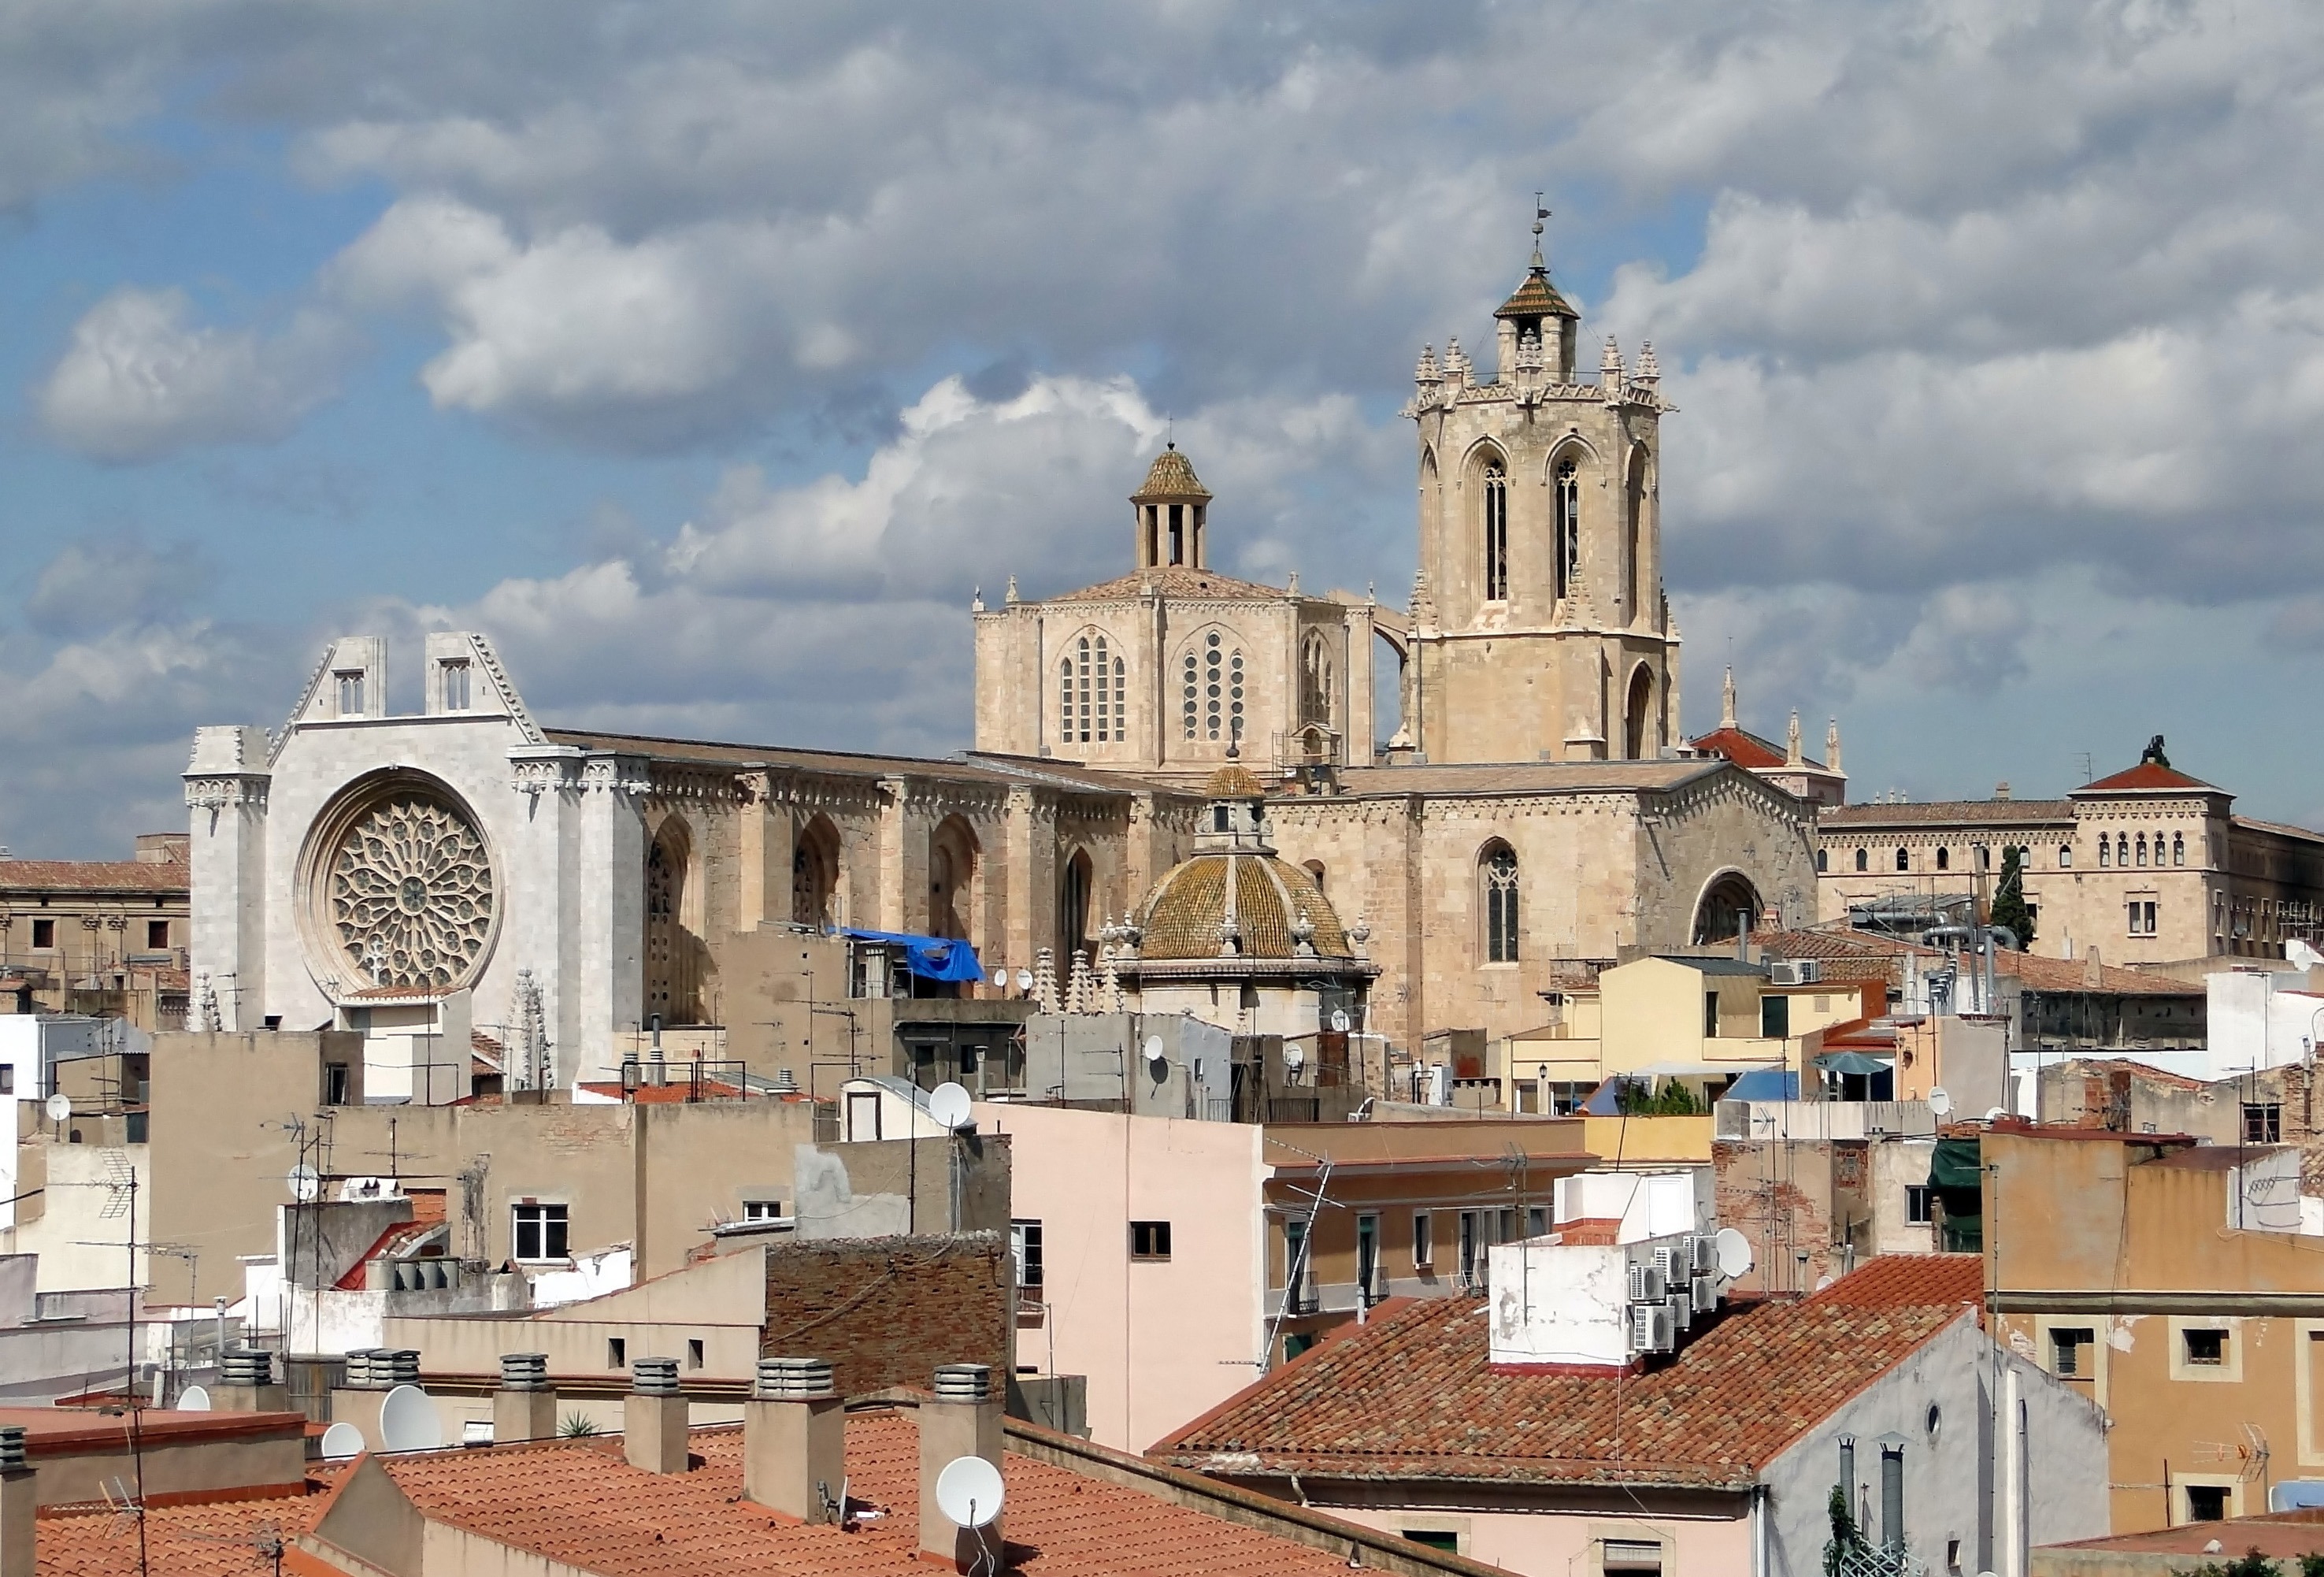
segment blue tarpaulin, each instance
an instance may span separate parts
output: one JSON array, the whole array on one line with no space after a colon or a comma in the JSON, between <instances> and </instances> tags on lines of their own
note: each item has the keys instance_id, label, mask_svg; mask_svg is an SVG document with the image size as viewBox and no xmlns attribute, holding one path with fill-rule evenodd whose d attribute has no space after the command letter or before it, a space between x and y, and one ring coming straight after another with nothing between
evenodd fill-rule
<instances>
[{"instance_id":1,"label":"blue tarpaulin","mask_svg":"<svg viewBox=\"0 0 2324 1577\"><path fill-rule=\"evenodd\" d=\"M1789 1101L1798 1099L1798 1074L1775 1067L1745 1072L1726 1092L1722 1099L1753 1101Z\"/></svg>"},{"instance_id":2,"label":"blue tarpaulin","mask_svg":"<svg viewBox=\"0 0 2324 1577\"><path fill-rule=\"evenodd\" d=\"M849 937L890 945L902 948L908 971L920 978L942 982L982 982L985 973L973 948L965 940L846 927L839 933Z\"/></svg>"}]
</instances>

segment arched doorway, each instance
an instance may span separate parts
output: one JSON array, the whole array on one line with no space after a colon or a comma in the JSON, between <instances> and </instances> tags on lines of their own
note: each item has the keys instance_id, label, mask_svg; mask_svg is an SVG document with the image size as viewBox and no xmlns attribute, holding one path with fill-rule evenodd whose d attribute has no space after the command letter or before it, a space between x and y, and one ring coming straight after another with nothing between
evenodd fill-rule
<instances>
[{"instance_id":1,"label":"arched doorway","mask_svg":"<svg viewBox=\"0 0 2324 1577\"><path fill-rule=\"evenodd\" d=\"M682 817L670 816L658 829L647 853L645 881L644 988L643 1012L648 1023L658 1018L663 1026L699 1023L700 948L687 922L691 855L691 833Z\"/></svg>"},{"instance_id":2,"label":"arched doorway","mask_svg":"<svg viewBox=\"0 0 2324 1577\"><path fill-rule=\"evenodd\" d=\"M1734 940L1743 933L1743 928L1765 914L1764 905L1753 883L1738 871L1723 872L1705 890L1696 907L1692 939L1698 945Z\"/></svg>"},{"instance_id":3,"label":"arched doorway","mask_svg":"<svg viewBox=\"0 0 2324 1577\"><path fill-rule=\"evenodd\" d=\"M979 843L963 817L953 815L938 825L929 837L929 933L935 936L961 938L974 943L979 867Z\"/></svg>"},{"instance_id":4,"label":"arched doorway","mask_svg":"<svg viewBox=\"0 0 2324 1577\"><path fill-rule=\"evenodd\" d=\"M798 833L794 844L791 917L795 924L823 929L834 924L840 844L837 832L827 816L818 814Z\"/></svg>"},{"instance_id":5,"label":"arched doorway","mask_svg":"<svg viewBox=\"0 0 2324 1577\"><path fill-rule=\"evenodd\" d=\"M1643 662L1635 669L1629 685L1625 707L1625 754L1630 760L1646 759L1659 749L1658 731L1653 726L1655 698L1654 677L1650 669Z\"/></svg>"}]
</instances>

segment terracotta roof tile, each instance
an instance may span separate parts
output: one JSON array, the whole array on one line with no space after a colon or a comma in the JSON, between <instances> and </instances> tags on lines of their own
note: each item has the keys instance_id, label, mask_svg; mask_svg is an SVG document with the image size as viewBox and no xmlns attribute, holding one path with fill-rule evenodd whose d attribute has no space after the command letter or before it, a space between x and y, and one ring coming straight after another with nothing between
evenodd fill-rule
<instances>
[{"instance_id":1,"label":"terracotta roof tile","mask_svg":"<svg viewBox=\"0 0 2324 1577\"><path fill-rule=\"evenodd\" d=\"M1723 727L1691 742L1693 749L1702 752L1720 755L1747 769L1762 770L1781 769L1788 764L1785 748L1738 727ZM1825 770L1821 761L1803 756L1803 770Z\"/></svg>"},{"instance_id":2,"label":"terracotta roof tile","mask_svg":"<svg viewBox=\"0 0 2324 1577\"><path fill-rule=\"evenodd\" d=\"M250 1577L275 1571L271 1551L309 1529L324 1501L309 1482L280 1496L206 1499L200 1502L150 1506L143 1518L148 1568L175 1577ZM37 1577L128 1577L139 1570L138 1538L134 1526L108 1507L43 1508L35 1524ZM302 1571L286 1556L283 1572Z\"/></svg>"},{"instance_id":3,"label":"terracotta roof tile","mask_svg":"<svg viewBox=\"0 0 2324 1577\"><path fill-rule=\"evenodd\" d=\"M1146 595L1149 587L1157 594L1181 601L1282 601L1291 595L1284 589L1240 579L1210 569L1181 566L1158 566L1137 570L1107 582L1044 599L1051 604L1134 600Z\"/></svg>"},{"instance_id":4,"label":"terracotta roof tile","mask_svg":"<svg viewBox=\"0 0 2324 1577\"><path fill-rule=\"evenodd\" d=\"M1130 501L1137 503L1164 502L1187 500L1207 503L1213 495L1201 484L1188 458L1172 444L1153 461L1144 483Z\"/></svg>"},{"instance_id":5,"label":"terracotta roof tile","mask_svg":"<svg viewBox=\"0 0 2324 1577\"><path fill-rule=\"evenodd\" d=\"M1930 1274L1925 1303L1906 1301L1912 1290L1899 1286L1888 1301L1859 1302L1845 1296L1734 1306L1665 1365L1639 1372L1497 1370L1489 1361L1485 1301L1454 1296L1382 1305L1364 1329L1248 1389L1148 1453L1167 1462L1235 1474L1296 1471L1326 1477L1740 1487L1832 1410L1964 1315L1951 1268Z\"/></svg>"},{"instance_id":6,"label":"terracotta roof tile","mask_svg":"<svg viewBox=\"0 0 2324 1577\"><path fill-rule=\"evenodd\" d=\"M2076 817L2070 800L1988 799L1985 800L1858 804L1824 808L1818 818L1820 830L1862 829L1965 823L2006 824L2058 823L2070 825Z\"/></svg>"},{"instance_id":7,"label":"terracotta roof tile","mask_svg":"<svg viewBox=\"0 0 2324 1577\"><path fill-rule=\"evenodd\" d=\"M189 865L182 862L101 861L71 861L0 859L0 890L58 892L116 893L183 897L190 893Z\"/></svg>"},{"instance_id":8,"label":"terracotta roof tile","mask_svg":"<svg viewBox=\"0 0 2324 1577\"><path fill-rule=\"evenodd\" d=\"M1877 1257L1854 1272L1812 1295L1809 1302L1854 1308L1887 1308L1930 1305L1981 1305L1984 1294L1983 1258L1977 1254L1893 1254Z\"/></svg>"},{"instance_id":9,"label":"terracotta roof tile","mask_svg":"<svg viewBox=\"0 0 2324 1577\"><path fill-rule=\"evenodd\" d=\"M2085 785L2080 792L2096 792L2193 789L2218 792L2217 787L2155 762L2143 761L2137 765Z\"/></svg>"}]
</instances>

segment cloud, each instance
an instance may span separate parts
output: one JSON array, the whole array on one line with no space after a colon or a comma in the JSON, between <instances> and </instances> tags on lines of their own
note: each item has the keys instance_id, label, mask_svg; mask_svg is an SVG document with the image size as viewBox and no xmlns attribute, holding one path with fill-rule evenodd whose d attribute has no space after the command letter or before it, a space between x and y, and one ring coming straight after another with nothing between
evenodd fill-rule
<instances>
[{"instance_id":1,"label":"cloud","mask_svg":"<svg viewBox=\"0 0 2324 1577\"><path fill-rule=\"evenodd\" d=\"M42 570L24 605L30 628L45 634L80 638L115 629L152 626L186 613L200 597L212 577L211 567L190 542L157 549L133 536L68 545Z\"/></svg>"},{"instance_id":2,"label":"cloud","mask_svg":"<svg viewBox=\"0 0 2324 1577\"><path fill-rule=\"evenodd\" d=\"M291 431L300 416L330 394L344 332L319 314L302 314L275 337L193 324L189 297L180 289L149 291L124 287L99 301L75 325L71 343L36 393L44 429L60 443L93 458L115 462L144 460L192 446L279 440Z\"/></svg>"}]
</instances>

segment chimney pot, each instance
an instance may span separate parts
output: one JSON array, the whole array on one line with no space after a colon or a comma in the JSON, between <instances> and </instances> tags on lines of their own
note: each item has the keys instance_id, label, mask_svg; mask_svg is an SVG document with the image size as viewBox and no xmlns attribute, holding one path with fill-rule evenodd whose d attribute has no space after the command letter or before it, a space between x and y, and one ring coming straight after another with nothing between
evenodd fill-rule
<instances>
[{"instance_id":1,"label":"chimney pot","mask_svg":"<svg viewBox=\"0 0 2324 1577\"><path fill-rule=\"evenodd\" d=\"M547 1354L539 1352L504 1353L501 1360L501 1385L493 1398L493 1442L503 1443L555 1438L558 1398L547 1379Z\"/></svg>"},{"instance_id":2,"label":"chimney pot","mask_svg":"<svg viewBox=\"0 0 2324 1577\"><path fill-rule=\"evenodd\" d=\"M759 1360L756 1386L744 1411L744 1494L749 1499L807 1523L838 1522L844 1517L844 1404L833 1387L834 1366L827 1360L771 1356Z\"/></svg>"},{"instance_id":3,"label":"chimney pot","mask_svg":"<svg viewBox=\"0 0 2324 1577\"><path fill-rule=\"evenodd\" d=\"M681 1474L689 1470L688 1403L678 1386L678 1360L671 1358L641 1358L632 1362L633 1390L623 1399L624 1454L632 1466L657 1473Z\"/></svg>"},{"instance_id":4,"label":"chimney pot","mask_svg":"<svg viewBox=\"0 0 2324 1577\"><path fill-rule=\"evenodd\" d=\"M945 1516L936 1500L936 1485L945 1467L960 1457L975 1455L1003 1470L1002 1403L993 1389L990 1365L963 1363L940 1366L935 1372L935 1397L918 1409L920 1480L919 1521L922 1554L954 1563L962 1572L984 1563L1001 1547L1001 1529L998 1520L981 1530L960 1527Z\"/></svg>"},{"instance_id":5,"label":"chimney pot","mask_svg":"<svg viewBox=\"0 0 2324 1577\"><path fill-rule=\"evenodd\" d=\"M288 1410L288 1390L276 1381L272 1352L263 1349L232 1348L224 1350L219 1356L219 1382L213 1397L213 1408L219 1412L249 1413Z\"/></svg>"}]
</instances>

